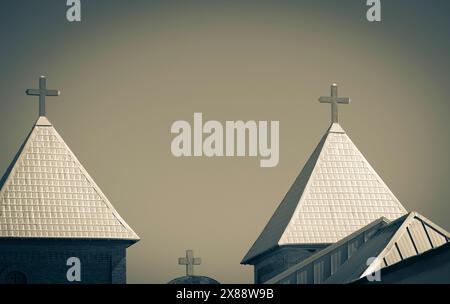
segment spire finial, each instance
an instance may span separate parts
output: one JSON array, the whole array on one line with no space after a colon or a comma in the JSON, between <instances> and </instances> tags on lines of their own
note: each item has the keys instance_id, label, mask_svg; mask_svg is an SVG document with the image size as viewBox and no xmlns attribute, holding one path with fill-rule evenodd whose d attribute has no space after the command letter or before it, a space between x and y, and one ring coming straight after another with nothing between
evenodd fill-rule
<instances>
[{"instance_id":1,"label":"spire finial","mask_svg":"<svg viewBox=\"0 0 450 304\"><path fill-rule=\"evenodd\" d=\"M350 102L350 98L345 97L339 98L338 95L338 85L334 82L331 86L331 97L326 97L324 96L319 98L319 102L324 103L331 103L332 107L331 115L331 119L332 123L337 123L339 122L338 117L338 104L349 104Z\"/></svg>"},{"instance_id":2,"label":"spire finial","mask_svg":"<svg viewBox=\"0 0 450 304\"><path fill-rule=\"evenodd\" d=\"M186 250L186 256L184 257L179 258L179 265L185 265L186 267L186 276L193 276L194 274L194 265L199 265L201 264L201 260L200 258L196 258L195 259L193 250Z\"/></svg>"},{"instance_id":3,"label":"spire finial","mask_svg":"<svg viewBox=\"0 0 450 304\"><path fill-rule=\"evenodd\" d=\"M45 76L40 76L39 79L39 89L30 89L26 90L26 94L30 96L39 96L39 116L46 116L45 103L45 97L48 96L59 96L61 91L49 89L46 88L46 80Z\"/></svg>"}]
</instances>

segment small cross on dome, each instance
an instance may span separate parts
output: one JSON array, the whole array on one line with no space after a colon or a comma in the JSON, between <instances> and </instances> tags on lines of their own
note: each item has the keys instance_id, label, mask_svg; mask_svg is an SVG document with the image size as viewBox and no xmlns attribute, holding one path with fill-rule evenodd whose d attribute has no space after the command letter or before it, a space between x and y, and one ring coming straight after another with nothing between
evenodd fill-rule
<instances>
[{"instance_id":1,"label":"small cross on dome","mask_svg":"<svg viewBox=\"0 0 450 304\"><path fill-rule=\"evenodd\" d=\"M199 265L201 264L201 260L200 258L196 258L195 259L193 250L186 250L186 256L184 257L179 258L179 265L185 265L186 267L186 276L193 276L194 274L194 265Z\"/></svg>"}]
</instances>

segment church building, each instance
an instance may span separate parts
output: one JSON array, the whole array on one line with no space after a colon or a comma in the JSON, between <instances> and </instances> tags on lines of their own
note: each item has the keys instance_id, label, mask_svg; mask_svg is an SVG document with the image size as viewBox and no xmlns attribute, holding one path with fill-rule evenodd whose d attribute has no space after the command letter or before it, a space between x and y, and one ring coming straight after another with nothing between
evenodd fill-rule
<instances>
[{"instance_id":1,"label":"church building","mask_svg":"<svg viewBox=\"0 0 450 304\"><path fill-rule=\"evenodd\" d=\"M58 133L46 116L45 109L45 96L59 96L59 91L46 89L46 78L41 75L39 89L27 90L27 94L39 96L39 117L0 181L0 283L126 283L126 249L140 239L121 217Z\"/></svg>"},{"instance_id":2,"label":"church building","mask_svg":"<svg viewBox=\"0 0 450 304\"><path fill-rule=\"evenodd\" d=\"M446 244L449 240L450 234L416 212L408 213L399 201L351 140L338 121L338 104L349 104L351 99L338 97L337 84L331 85L331 97L320 97L319 102L332 104L331 124L282 201L253 245L240 263L254 266L254 283L349 283L360 279L376 271Z\"/></svg>"}]
</instances>

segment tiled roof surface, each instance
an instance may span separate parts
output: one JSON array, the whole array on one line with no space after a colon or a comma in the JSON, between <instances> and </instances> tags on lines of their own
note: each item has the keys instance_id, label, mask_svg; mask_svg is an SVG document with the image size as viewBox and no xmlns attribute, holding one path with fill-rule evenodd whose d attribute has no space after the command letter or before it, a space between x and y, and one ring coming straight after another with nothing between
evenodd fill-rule
<instances>
[{"instance_id":1,"label":"tiled roof surface","mask_svg":"<svg viewBox=\"0 0 450 304\"><path fill-rule=\"evenodd\" d=\"M378 218L383 217L393 220L405 214L405 209L370 165L339 124L334 123L327 131L292 186L257 240L241 262L246 263L253 258L269 249L279 245L300 244L321 244L334 243Z\"/></svg>"},{"instance_id":2,"label":"tiled roof surface","mask_svg":"<svg viewBox=\"0 0 450 304\"><path fill-rule=\"evenodd\" d=\"M21 149L0 183L0 237L41 238L74 238L139 240L138 236L119 215L48 120L44 117L40 117Z\"/></svg>"}]
</instances>

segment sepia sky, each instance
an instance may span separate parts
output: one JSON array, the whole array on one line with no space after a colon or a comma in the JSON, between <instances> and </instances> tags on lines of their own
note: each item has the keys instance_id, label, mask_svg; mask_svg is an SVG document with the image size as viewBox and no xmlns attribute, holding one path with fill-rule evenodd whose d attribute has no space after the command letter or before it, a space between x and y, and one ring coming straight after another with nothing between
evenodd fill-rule
<instances>
[{"instance_id":1,"label":"sepia sky","mask_svg":"<svg viewBox=\"0 0 450 304\"><path fill-rule=\"evenodd\" d=\"M62 96L48 98L46 115L124 219L141 236L141 241L128 250L127 262L129 283L164 283L184 273L184 268L177 265L177 258L183 256L186 249L193 249L203 264L196 267L196 274L210 276L224 283L252 283L252 267L239 264L282 199L330 123L330 106L318 103L318 96L328 95L331 82L339 83L339 95L352 97L352 104L340 106L340 124L392 191L409 211L417 211L446 229L450 229L450 92L448 88L450 76L450 2L446 0L382 1L382 23L367 23L365 0L219 1L82 0L82 23L68 23L65 18L65 0L3 0L0 5L0 174L5 171L36 119L38 112L38 98L25 96L25 89L37 87L39 75L46 75L48 87L62 90ZM193 121L193 112L202 112L204 120L280 120L280 162L276 168L260 168L258 158L174 158L170 152L172 122L179 120Z\"/></svg>"}]
</instances>

